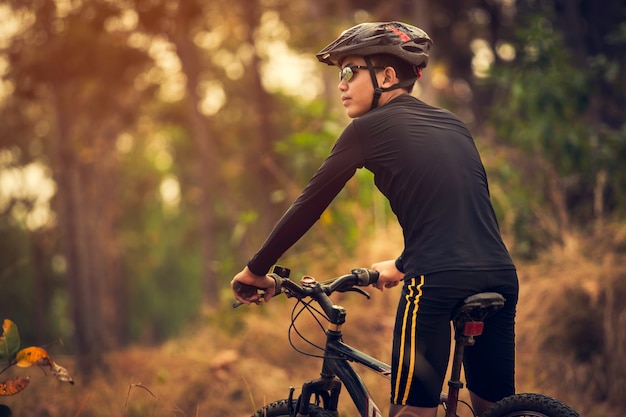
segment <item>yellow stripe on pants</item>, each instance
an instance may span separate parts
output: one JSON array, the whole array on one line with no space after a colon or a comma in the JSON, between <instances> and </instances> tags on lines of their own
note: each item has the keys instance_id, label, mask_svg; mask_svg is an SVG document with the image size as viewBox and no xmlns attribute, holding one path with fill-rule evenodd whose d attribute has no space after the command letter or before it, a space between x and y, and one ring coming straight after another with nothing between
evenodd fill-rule
<instances>
[{"instance_id":1,"label":"yellow stripe on pants","mask_svg":"<svg viewBox=\"0 0 626 417\"><path fill-rule=\"evenodd\" d=\"M395 383L395 393L394 404L406 405L409 394L415 367L415 348L413 345L416 335L416 321L419 305L419 301L422 294L422 287L424 283L424 275L420 277L420 282L416 287L416 279L414 276L411 280L406 297L406 304L403 316L403 321L401 335L401 341L399 349L398 370ZM400 395L399 388L402 375L402 365L404 361L404 355L406 342L407 326L410 320L411 336L409 341L410 353L409 367L407 376L407 380L401 402L397 402ZM412 304L410 301L414 294L415 289L417 293ZM411 307L413 307L413 311L410 315Z\"/></svg>"}]
</instances>

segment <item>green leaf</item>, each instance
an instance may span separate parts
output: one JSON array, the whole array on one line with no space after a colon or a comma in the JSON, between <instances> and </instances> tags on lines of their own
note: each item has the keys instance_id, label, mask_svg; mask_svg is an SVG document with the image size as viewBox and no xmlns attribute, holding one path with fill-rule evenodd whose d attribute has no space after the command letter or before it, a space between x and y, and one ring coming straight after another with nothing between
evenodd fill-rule
<instances>
[{"instance_id":1,"label":"green leaf","mask_svg":"<svg viewBox=\"0 0 626 417\"><path fill-rule=\"evenodd\" d=\"M3 332L2 336L0 336L0 362L5 362L7 363L11 361L18 351L21 343L19 334L18 329L14 322L8 319L5 319L2 326Z\"/></svg>"}]
</instances>

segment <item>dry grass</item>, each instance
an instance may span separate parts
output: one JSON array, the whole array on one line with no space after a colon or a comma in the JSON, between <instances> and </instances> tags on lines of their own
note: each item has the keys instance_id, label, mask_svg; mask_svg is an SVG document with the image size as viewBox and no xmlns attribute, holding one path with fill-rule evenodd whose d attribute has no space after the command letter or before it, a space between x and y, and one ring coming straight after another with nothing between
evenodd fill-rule
<instances>
[{"instance_id":1,"label":"dry grass","mask_svg":"<svg viewBox=\"0 0 626 417\"><path fill-rule=\"evenodd\" d=\"M36 370L31 371L31 386L21 394L2 399L18 416L109 417L222 416L245 417L267 402L286 397L290 386L319 376L319 360L300 355L291 349L286 338L293 301L277 299L265 306L225 310L213 314L186 334L159 347L134 347L109 354L110 373L98 377L88 386L77 376L75 386L60 384L50 376L37 375ZM611 385L623 388L626 373L624 369L624 325L625 307L621 299L611 301L611 314L623 322L610 322L607 294L626 295L626 291L615 292L617 277L626 278L626 271L620 264L621 257L607 254L607 250L575 240L565 249L556 249L534 264L518 264L521 287L518 322L518 391L523 392L542 392L564 400L589 417L622 415L626 406L611 396ZM367 301L355 294L343 295L339 302L349 310L344 340L381 359L388 358L397 290L389 290L384 293L373 293L373 300ZM602 326L604 339L611 341L611 346L604 345L602 355L594 352L580 360L580 348L569 342L582 334L579 322L600 310L600 323L589 321L589 326ZM361 374L386 414L388 382L367 370ZM364 259L381 259L398 251L382 239L368 251L360 252ZM303 320L299 326L304 333L319 340L321 332L312 321ZM356 415L344 392L343 415ZM58 361L72 370L72 359L59 357ZM606 370L612 365L612 371L607 382ZM606 359L607 350L617 357ZM345 265L345 270L360 265ZM576 342L584 345L584 339Z\"/></svg>"}]
</instances>

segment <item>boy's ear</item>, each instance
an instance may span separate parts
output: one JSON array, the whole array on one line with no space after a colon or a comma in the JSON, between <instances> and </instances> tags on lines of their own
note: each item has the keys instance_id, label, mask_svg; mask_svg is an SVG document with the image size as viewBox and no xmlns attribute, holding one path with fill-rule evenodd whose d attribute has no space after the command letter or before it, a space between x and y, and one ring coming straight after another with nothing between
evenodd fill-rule
<instances>
[{"instance_id":1,"label":"boy's ear","mask_svg":"<svg viewBox=\"0 0 626 417\"><path fill-rule=\"evenodd\" d=\"M384 82L387 83L396 83L393 81L399 81L395 69L392 67L386 67L384 71Z\"/></svg>"}]
</instances>

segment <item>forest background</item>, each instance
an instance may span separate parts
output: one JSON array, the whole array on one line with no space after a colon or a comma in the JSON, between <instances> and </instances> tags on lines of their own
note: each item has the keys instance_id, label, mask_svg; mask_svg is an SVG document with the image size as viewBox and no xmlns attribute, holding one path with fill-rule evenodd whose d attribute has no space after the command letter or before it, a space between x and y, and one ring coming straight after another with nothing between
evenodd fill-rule
<instances>
[{"instance_id":1,"label":"forest background","mask_svg":"<svg viewBox=\"0 0 626 417\"><path fill-rule=\"evenodd\" d=\"M626 405L626 168L626 6L622 0L454 0L436 1L232 0L228 2L191 0L5 0L0 9L0 314L18 324L24 344L44 346L74 374L75 388L35 374L27 391L1 400L21 415L245 415L275 395L283 397L306 366L287 346L288 303L276 301L263 308L231 310L229 284L328 153L347 121L337 95L337 71L318 63L313 55L348 27L364 21L403 20L425 29L435 41L431 61L414 95L455 112L471 129L484 159L502 232L518 266L522 288L518 326L518 385L521 390L545 392L559 397L589 416L623 415ZM325 279L400 253L401 239L392 213L367 172L359 172L315 226L281 261L297 274L311 273ZM346 296L349 318L360 328L353 336L363 349L386 354L395 294L391 290L367 303ZM160 399L130 394L139 377ZM315 361L305 378L315 377Z\"/></svg>"}]
</instances>

